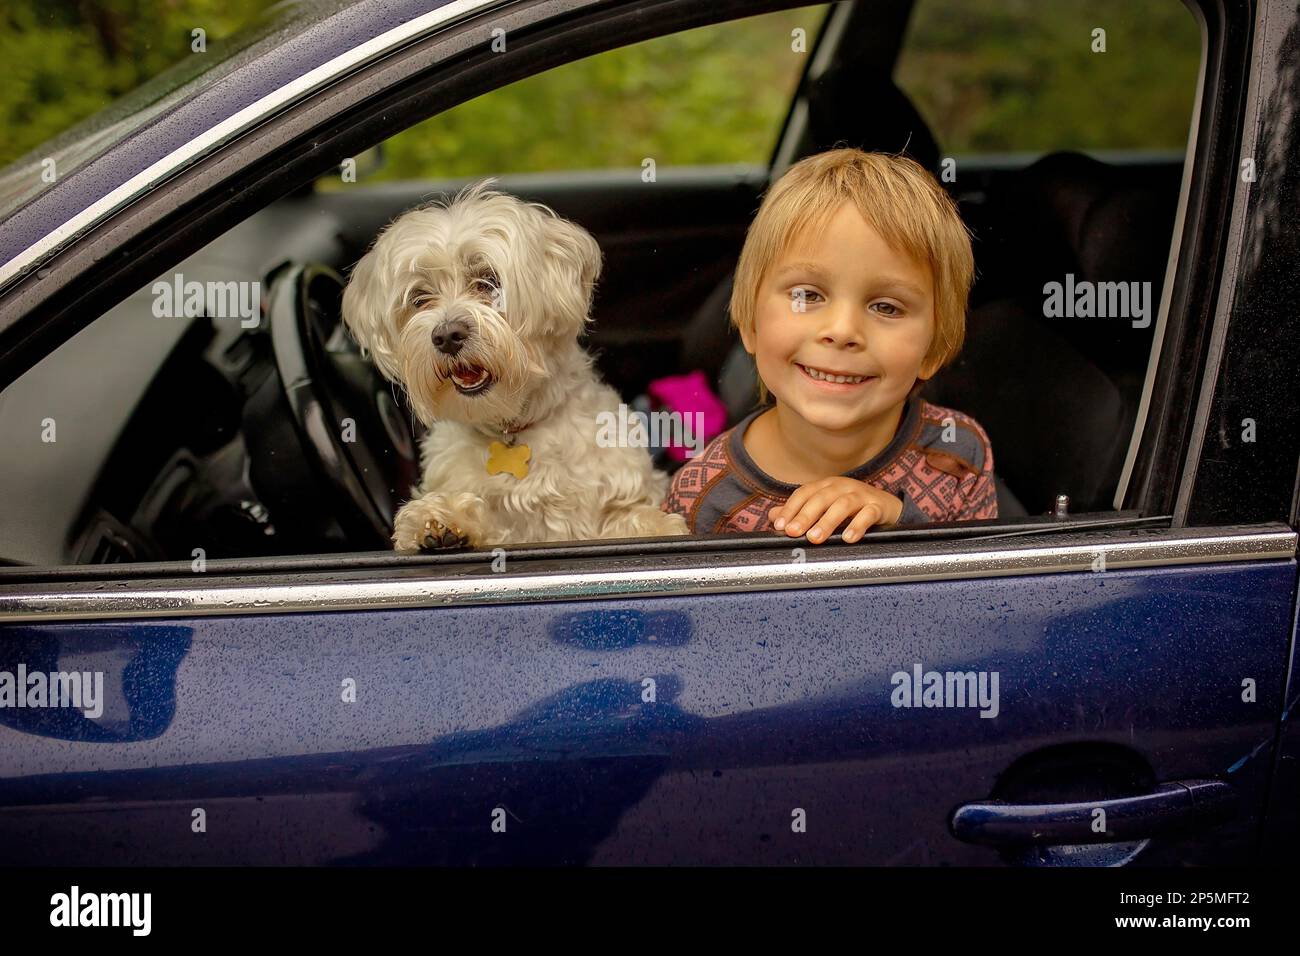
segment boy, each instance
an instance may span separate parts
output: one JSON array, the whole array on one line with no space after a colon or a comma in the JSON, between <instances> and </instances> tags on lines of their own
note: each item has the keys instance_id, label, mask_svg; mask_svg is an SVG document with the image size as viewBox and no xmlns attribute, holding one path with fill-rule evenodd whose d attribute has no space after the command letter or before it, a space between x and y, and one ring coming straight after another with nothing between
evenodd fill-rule
<instances>
[{"instance_id":1,"label":"boy","mask_svg":"<svg viewBox=\"0 0 1300 956\"><path fill-rule=\"evenodd\" d=\"M927 403L917 395L923 383L957 355L964 337L965 309L974 269L969 235L948 195L922 167L905 157L840 148L800 160L769 190L750 229L737 267L730 317L758 368L760 400L776 399L716 438L676 473L663 510L683 514L693 534L772 530L820 544L847 522L842 539L852 543L875 524L939 522L997 517L992 451L983 429L967 415Z\"/></svg>"}]
</instances>

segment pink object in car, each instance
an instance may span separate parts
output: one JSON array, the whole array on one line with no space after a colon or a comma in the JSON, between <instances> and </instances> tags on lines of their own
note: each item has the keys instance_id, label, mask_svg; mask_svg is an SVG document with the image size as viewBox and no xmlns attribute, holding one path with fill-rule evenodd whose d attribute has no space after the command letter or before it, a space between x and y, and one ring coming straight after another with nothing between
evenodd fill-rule
<instances>
[{"instance_id":1,"label":"pink object in car","mask_svg":"<svg viewBox=\"0 0 1300 956\"><path fill-rule=\"evenodd\" d=\"M648 393L661 409L680 414L682 433L687 437L688 445L671 445L667 450L668 456L677 462L685 461L703 449L709 440L722 432L726 426L727 412L724 403L712 390L703 371L696 370L684 375L666 377L652 381L648 386ZM676 425L671 433L678 434Z\"/></svg>"}]
</instances>

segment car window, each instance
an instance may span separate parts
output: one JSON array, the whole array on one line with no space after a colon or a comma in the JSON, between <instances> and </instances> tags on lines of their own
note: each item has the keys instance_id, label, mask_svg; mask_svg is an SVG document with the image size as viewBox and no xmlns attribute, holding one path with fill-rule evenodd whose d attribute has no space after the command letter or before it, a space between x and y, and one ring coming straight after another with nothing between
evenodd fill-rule
<instances>
[{"instance_id":1,"label":"car window","mask_svg":"<svg viewBox=\"0 0 1300 956\"><path fill-rule=\"evenodd\" d=\"M369 179L376 181L493 175L511 173L637 167L647 156L677 166L731 163L766 163L781 130L791 99L829 6L822 4L707 26L620 48L546 71L458 105L385 141L382 167Z\"/></svg>"},{"instance_id":2,"label":"car window","mask_svg":"<svg viewBox=\"0 0 1300 956\"><path fill-rule=\"evenodd\" d=\"M391 529L372 519L407 501L419 476L409 465L421 430L396 389L378 380L337 325L341 283L384 226L415 206L489 175L522 198L542 202L593 233L603 258L590 341L599 370L629 414L668 406L664 395L709 393L719 430L739 425L756 406L752 362L726 322L733 271L765 182L735 177L732 164L750 165L764 174L829 8L820 6L781 11L618 48L494 90L388 137L378 169L348 167L265 208L110 310L0 394L0 440L14 452L0 469L0 501L28 503L0 510L0 560L39 564L191 560L384 549ZM978 26L959 18L957 1L923 0L900 41L897 90L864 48L874 25L870 2L840 9L861 11L804 104L809 134L882 152L905 148L951 192L973 240L977 274L961 354L923 387L915 428L986 435L993 452L998 517L1015 520L1054 509L1089 514L1112 509L1153 348L1181 187L1201 43L1194 21L1177 0L1150 4L1186 17L1192 29L1161 34L1183 65L1157 77L1166 99L1145 92L1138 106L1173 131L1142 143L1116 134L1080 139L1099 107L1086 83L1064 84L1045 66L1051 44L1083 43L1097 76L1133 78L1152 60L1132 41L1134 19L1112 3L1105 52L1092 53L1087 17L1016 27L1040 7L1011 0L975 4L991 21ZM973 473L963 456L938 453L907 473L915 512L931 483ZM285 359L285 342L313 340L335 362L328 370ZM647 444L666 475L683 466L683 441L661 437ZM531 467L522 452L502 440L493 475ZM1013 85L997 63L1036 63ZM682 175L637 176L646 158ZM967 122L958 102L984 104L985 120ZM356 513L337 507L338 484L347 484ZM744 496L725 505L728 518L746 519ZM299 311L285 315L286 289L295 289ZM373 407L354 415L357 395ZM966 148L984 160L968 167Z\"/></svg>"},{"instance_id":3,"label":"car window","mask_svg":"<svg viewBox=\"0 0 1300 956\"><path fill-rule=\"evenodd\" d=\"M1031 513L1051 508L1063 494L1072 510L1110 508L1122 491L1123 468L1158 338L1174 241L1202 54L1201 28L1190 9L1177 0L919 0L912 13L894 79L918 112L921 148L933 150L935 170L958 201L974 239L978 279L971 293L967 345L957 363L937 377L930 391L939 401L965 407L991 431L1000 474ZM981 389L980 380L1017 381L1021 392ZM1068 423L1048 441L1022 440L1053 423ZM1014 406L1030 396L1040 405L1032 414Z\"/></svg>"},{"instance_id":4,"label":"car window","mask_svg":"<svg viewBox=\"0 0 1300 956\"><path fill-rule=\"evenodd\" d=\"M1178 0L917 0L897 67L897 77L951 157L1007 153L1042 154L1056 150L1182 152L1186 143L1201 54L1199 25L1189 8Z\"/></svg>"},{"instance_id":5,"label":"car window","mask_svg":"<svg viewBox=\"0 0 1300 956\"><path fill-rule=\"evenodd\" d=\"M359 250L337 243L335 209L288 200L238 226L104 314L0 393L0 432L15 452L0 469L0 498L29 504L0 510L0 562L46 565L215 558L357 549L350 529L329 518L311 528L285 516L301 495L268 491L284 470L271 462L303 457L303 450L272 447L292 431L285 404L267 388L275 361L267 317L273 268L288 261L317 261L345 273ZM647 156L666 167L767 162L829 7L825 4L777 11L635 43L564 65L475 98L387 139L379 169L362 168L360 183L338 175L318 184L344 201L401 180L448 180L520 172L636 169ZM390 210L365 197L360 204L379 211L360 242L409 203L403 198ZM372 534L358 549L384 548L388 541ZM88 372L110 351L119 357L96 373ZM373 428L392 426L398 412Z\"/></svg>"}]
</instances>

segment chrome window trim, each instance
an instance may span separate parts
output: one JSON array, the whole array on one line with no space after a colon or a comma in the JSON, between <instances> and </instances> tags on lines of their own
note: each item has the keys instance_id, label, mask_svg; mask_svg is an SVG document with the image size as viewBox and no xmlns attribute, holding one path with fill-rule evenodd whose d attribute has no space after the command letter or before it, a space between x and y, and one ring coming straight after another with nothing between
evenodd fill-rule
<instances>
[{"instance_id":1,"label":"chrome window trim","mask_svg":"<svg viewBox=\"0 0 1300 956\"><path fill-rule=\"evenodd\" d=\"M601 570L573 570L571 563L516 561L523 569L495 574L462 564L279 576L271 582L251 576L221 578L204 585L174 579L126 583L30 584L0 587L0 623L50 623L58 621L139 619L474 606L535 602L663 597L773 590L948 581L965 579L1261 561L1295 560L1298 533L1283 524L1188 531L1169 529L1130 535L1066 532L1043 544L1026 546L1024 539L911 543L854 548L854 556L844 556L840 549L821 553L792 540L791 557L775 560L772 551L723 554L686 554L606 560Z\"/></svg>"},{"instance_id":2,"label":"chrome window trim","mask_svg":"<svg viewBox=\"0 0 1300 956\"><path fill-rule=\"evenodd\" d=\"M1264 108L1259 95L1263 64L1267 62L1268 26L1268 5L1257 9L1252 38L1240 141L1236 162L1235 189L1225 237L1220 276L1204 370L1197 393L1196 402L1183 470L1172 509L1175 523L1185 526L1209 425L1210 411L1217 387L1228 330L1239 288L1235 279L1242 274L1241 266L1248 229L1246 221L1253 183L1245 182L1240 174L1242 157L1255 157Z\"/></svg>"},{"instance_id":3,"label":"chrome window trim","mask_svg":"<svg viewBox=\"0 0 1300 956\"><path fill-rule=\"evenodd\" d=\"M287 106L335 82L345 74L406 44L445 27L454 20L495 7L508 5L513 0L453 0L447 5L406 22L332 59L254 102L151 165L0 266L0 288L88 229L92 228L160 183L217 148L221 144L245 132Z\"/></svg>"},{"instance_id":4,"label":"chrome window trim","mask_svg":"<svg viewBox=\"0 0 1300 956\"><path fill-rule=\"evenodd\" d=\"M1201 55L1187 143L1184 153L1182 177L1161 295L1161 304L1153 334L1153 344L1131 435L1112 504L1115 509L1123 509L1150 412L1151 399L1163 349L1174 287L1177 281L1198 144L1200 137L1209 51L1209 28L1204 12L1196 2L1185 0L1185 5L1197 21L1201 35ZM1181 525L1185 523L1185 513L1175 515L1175 523Z\"/></svg>"}]
</instances>

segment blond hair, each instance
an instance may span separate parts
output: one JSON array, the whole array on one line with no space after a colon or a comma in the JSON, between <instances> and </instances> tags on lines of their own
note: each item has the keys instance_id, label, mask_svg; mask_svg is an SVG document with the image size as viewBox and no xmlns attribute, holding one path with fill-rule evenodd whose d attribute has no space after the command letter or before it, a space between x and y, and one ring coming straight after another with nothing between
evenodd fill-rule
<instances>
[{"instance_id":1,"label":"blond hair","mask_svg":"<svg viewBox=\"0 0 1300 956\"><path fill-rule=\"evenodd\" d=\"M938 370L958 355L964 339L966 305L975 270L969 234L952 199L923 167L905 156L843 148L812 155L792 165L767 192L748 232L739 260L730 302L730 321L741 332L752 334L760 285L773 263L805 232L822 229L845 201L852 202L867 224L894 248L929 266L934 282L935 333L924 361ZM760 401L767 401L767 388L759 377Z\"/></svg>"}]
</instances>

